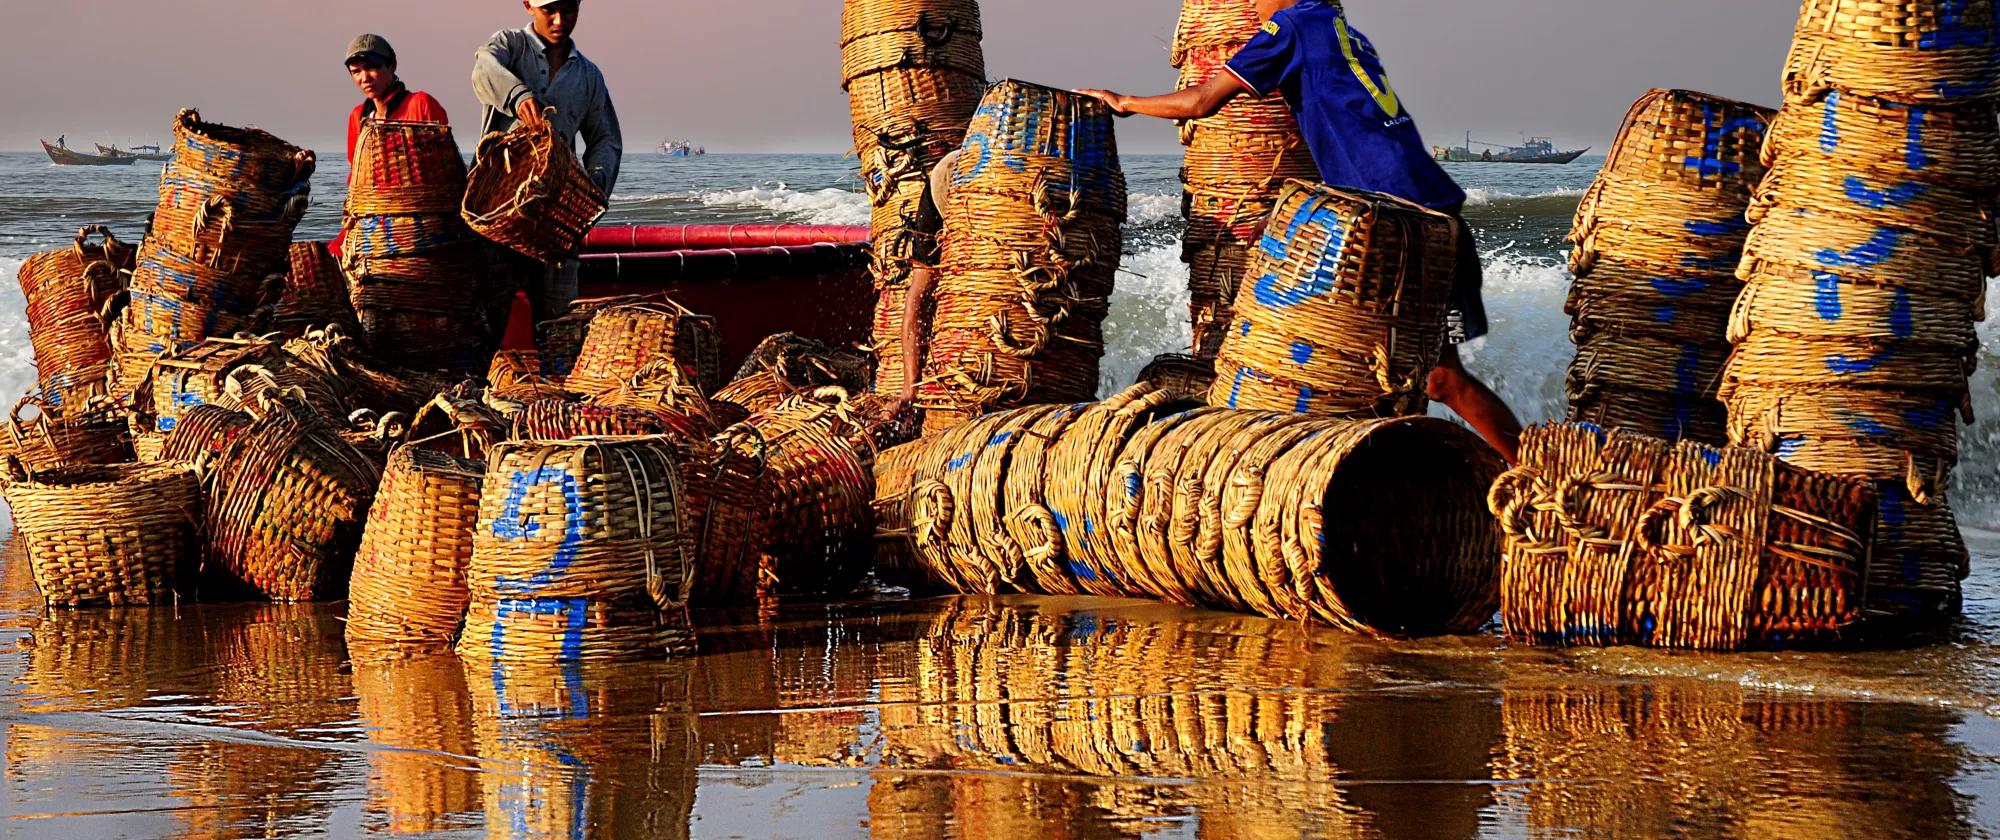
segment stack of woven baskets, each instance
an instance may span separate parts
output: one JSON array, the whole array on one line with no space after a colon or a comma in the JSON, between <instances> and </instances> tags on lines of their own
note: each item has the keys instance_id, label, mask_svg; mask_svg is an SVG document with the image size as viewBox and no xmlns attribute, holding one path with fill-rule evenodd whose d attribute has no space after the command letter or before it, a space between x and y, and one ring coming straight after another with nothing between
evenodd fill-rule
<instances>
[{"instance_id":1,"label":"stack of woven baskets","mask_svg":"<svg viewBox=\"0 0 2000 840\"><path fill-rule=\"evenodd\" d=\"M489 271L487 247L459 216L467 187L467 169L449 127L438 124L371 120L364 122L357 143L344 214L342 267L348 277L350 298L370 350L378 357L410 368L464 371L483 369L487 327L476 288Z\"/></svg>"},{"instance_id":2,"label":"stack of woven baskets","mask_svg":"<svg viewBox=\"0 0 2000 840\"><path fill-rule=\"evenodd\" d=\"M945 208L944 261L935 294L936 310L917 404L926 409L925 431L941 431L992 409L1095 398L1104 343L1102 325L1120 262L1127 196L1108 109L1098 100L1070 92L1009 80L993 85L982 102L952 176L955 185Z\"/></svg>"},{"instance_id":3,"label":"stack of woven baskets","mask_svg":"<svg viewBox=\"0 0 2000 840\"><path fill-rule=\"evenodd\" d=\"M1861 7L1832 0L1806 0L1786 75L1786 103L1770 132L1763 158L1769 169L1748 216L1753 225L1738 274L1747 284L1729 325L1736 348L1722 384L1733 442L1771 452L1803 468L1876 481L1882 518L1866 608L1877 616L1916 619L1956 614L1969 559L1947 500L1948 477L1958 457L1954 414L1970 414L1967 381L1976 359L1976 333L1995 243L1994 194L2000 180L1994 103L2000 94L1995 52L2000 34L1990 3L1955 0L1890 0Z\"/></svg>"},{"instance_id":4,"label":"stack of woven baskets","mask_svg":"<svg viewBox=\"0 0 2000 840\"><path fill-rule=\"evenodd\" d=\"M1348 417L1389 417L1421 413L1427 405L1427 381L1444 348L1447 310L1456 259L1457 225L1450 217L1388 195L1347 191L1296 181L1288 183L1272 216L1266 242L1253 255L1235 302L1235 319L1220 347L1210 405Z\"/></svg>"},{"instance_id":5,"label":"stack of woven baskets","mask_svg":"<svg viewBox=\"0 0 2000 840\"><path fill-rule=\"evenodd\" d=\"M701 394L712 393L722 385L721 340L713 317L698 315L667 299L654 302L638 302L602 308L591 317L585 338L563 383L568 390L588 396L608 394L653 364L663 362L679 367L680 373L699 388Z\"/></svg>"},{"instance_id":6,"label":"stack of woven baskets","mask_svg":"<svg viewBox=\"0 0 2000 840\"><path fill-rule=\"evenodd\" d=\"M917 264L934 265L937 259L936 220L923 218L923 199L930 170L963 142L969 122L986 86L980 11L977 0L846 0L842 10L842 85L849 95L855 147L872 207L873 274L877 297L874 324L877 381L890 391L901 387L907 369L902 339L904 304L910 273Z\"/></svg>"},{"instance_id":7,"label":"stack of woven baskets","mask_svg":"<svg viewBox=\"0 0 2000 840\"><path fill-rule=\"evenodd\" d=\"M1490 618L1497 596L1499 535L1481 505L1487 487L1503 468L1498 458L1462 427L1431 418L1396 418L1361 422L1202 407L1175 392L1140 384L1103 403L1028 408L990 415L881 458L883 468L909 470L909 476L877 476L878 484L910 488L902 506L878 503L877 512L908 518L880 523L888 532L908 531L917 561L936 581L969 594L1010 591L1154 598L1388 633L1470 632Z\"/></svg>"},{"instance_id":8,"label":"stack of woven baskets","mask_svg":"<svg viewBox=\"0 0 2000 840\"><path fill-rule=\"evenodd\" d=\"M1183 246L1183 261L1189 264L1189 292L1196 355L1213 358L1232 319L1232 303L1261 224L1275 207L1279 191L1288 179L1319 182L1319 174L1287 103L1280 97L1251 98L1237 97L1213 117L1182 123L1180 137L1186 151L1182 173L1187 228ZM1179 87L1188 89L1208 82L1259 31L1259 16L1252 0L1184 0L1172 52L1172 65L1180 70Z\"/></svg>"},{"instance_id":9,"label":"stack of woven baskets","mask_svg":"<svg viewBox=\"0 0 2000 840\"><path fill-rule=\"evenodd\" d=\"M1570 261L1575 280L1566 306L1578 352L1566 378L1571 420L1627 429L1672 440L1686 439L1719 445L1727 441L1726 417L1716 395L1721 368L1730 351L1725 325L1741 285L1734 275L1749 228L1744 213L1765 170L1759 155L1773 111L1700 93L1678 90L1652 90L1633 105L1597 178L1581 202L1569 240L1575 245Z\"/></svg>"},{"instance_id":10,"label":"stack of woven baskets","mask_svg":"<svg viewBox=\"0 0 2000 840\"><path fill-rule=\"evenodd\" d=\"M1867 482L1804 470L1756 450L1666 440L1579 424L1534 427L1522 438L1521 465L1495 481L1488 502L1507 536L1501 593L1502 615L1510 636L1533 643L1567 645L1641 644L1664 647L1724 650L1840 641L1849 638L1863 615L1876 495Z\"/></svg>"},{"instance_id":11,"label":"stack of woven baskets","mask_svg":"<svg viewBox=\"0 0 2000 840\"><path fill-rule=\"evenodd\" d=\"M228 336L250 326L270 275L284 271L293 230L307 207L316 159L311 151L295 147L266 132L203 122L196 110L183 110L176 118L174 157L165 165L151 231L142 243L130 287L130 301L118 325L115 346L119 355L116 393L129 392L145 378L154 359L212 336Z\"/></svg>"},{"instance_id":12,"label":"stack of woven baskets","mask_svg":"<svg viewBox=\"0 0 2000 840\"><path fill-rule=\"evenodd\" d=\"M327 242L293 242L289 254L289 267L272 311L271 328L292 338L298 338L315 329L335 325L352 334L361 335L360 325L353 309L346 280L336 256L332 254Z\"/></svg>"}]
</instances>

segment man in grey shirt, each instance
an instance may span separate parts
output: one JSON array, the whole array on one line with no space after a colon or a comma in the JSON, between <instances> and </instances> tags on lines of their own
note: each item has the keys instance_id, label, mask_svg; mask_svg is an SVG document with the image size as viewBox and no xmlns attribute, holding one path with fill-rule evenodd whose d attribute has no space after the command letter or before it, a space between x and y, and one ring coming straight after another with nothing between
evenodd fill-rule
<instances>
[{"instance_id":1,"label":"man in grey shirt","mask_svg":"<svg viewBox=\"0 0 2000 840\"><path fill-rule=\"evenodd\" d=\"M518 30L500 30L476 53L472 77L474 91L482 105L482 125L486 132L507 131L522 123L540 123L547 108L554 112L546 118L557 137L572 143L580 133L586 147L581 160L593 183L608 196L616 185L622 154L622 139L618 119L603 76L597 65L579 52L571 38L578 22L580 0L521 0L531 17L530 25ZM577 262L573 256L556 265L521 271L539 320L553 318L566 312L576 296Z\"/></svg>"}]
</instances>

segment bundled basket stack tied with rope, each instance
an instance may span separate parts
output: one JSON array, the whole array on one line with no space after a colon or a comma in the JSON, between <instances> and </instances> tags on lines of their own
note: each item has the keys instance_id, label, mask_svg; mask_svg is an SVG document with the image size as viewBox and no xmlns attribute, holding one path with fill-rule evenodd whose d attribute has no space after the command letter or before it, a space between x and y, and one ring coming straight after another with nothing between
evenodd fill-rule
<instances>
[{"instance_id":1,"label":"bundled basket stack tied with rope","mask_svg":"<svg viewBox=\"0 0 2000 840\"><path fill-rule=\"evenodd\" d=\"M63 606L149 604L169 602L177 576L193 568L199 546L196 531L202 508L201 487L192 468L182 464L129 464L62 468L41 472L29 471L17 460L9 463L9 474L0 479L0 493L9 505L37 587L48 604Z\"/></svg>"},{"instance_id":2,"label":"bundled basket stack tied with rope","mask_svg":"<svg viewBox=\"0 0 2000 840\"><path fill-rule=\"evenodd\" d=\"M268 389L253 396L245 406L253 422L224 443L207 476L204 562L268 598L281 601L311 601L343 593L367 513L381 477L379 466L348 443L297 394Z\"/></svg>"},{"instance_id":3,"label":"bundled basket stack tied with rope","mask_svg":"<svg viewBox=\"0 0 2000 840\"><path fill-rule=\"evenodd\" d=\"M672 445L658 438L588 438L564 441L512 441L490 449L467 580L471 599L458 652L498 662L573 663L589 660L642 658L687 650L693 641L686 613L691 550L684 538L685 496Z\"/></svg>"},{"instance_id":4,"label":"bundled basket stack tied with rope","mask_svg":"<svg viewBox=\"0 0 2000 840\"><path fill-rule=\"evenodd\" d=\"M1279 193L1287 180L1320 181L1320 176L1287 103L1281 96L1240 96L1211 118L1182 122L1179 136L1186 150L1181 176L1185 187L1183 207L1187 222L1182 258L1189 266L1190 310L1196 356L1213 358L1233 317L1232 306L1239 282L1247 268L1259 226L1276 206ZM1172 65L1179 70L1179 88L1190 88L1209 82L1259 30L1260 22L1253 0L1184 0L1172 50Z\"/></svg>"},{"instance_id":5,"label":"bundled basket stack tied with rope","mask_svg":"<svg viewBox=\"0 0 2000 840\"><path fill-rule=\"evenodd\" d=\"M1222 407L1349 417L1388 417L1422 413L1427 408L1427 378L1443 352L1450 292L1456 260L1457 225L1450 217L1388 195L1338 189L1295 181L1287 184L1235 300L1235 319L1221 342L1209 404Z\"/></svg>"},{"instance_id":6,"label":"bundled basket stack tied with rope","mask_svg":"<svg viewBox=\"0 0 2000 840\"><path fill-rule=\"evenodd\" d=\"M352 334L362 334L352 305L346 280L337 257L331 253L327 242L294 242L290 248L288 271L281 279L282 288L277 294L271 318L271 328L290 338L298 338L313 330L334 325Z\"/></svg>"},{"instance_id":7,"label":"bundled basket stack tied with rope","mask_svg":"<svg viewBox=\"0 0 2000 840\"><path fill-rule=\"evenodd\" d=\"M1420 417L1354 421L1204 407L1182 394L1141 384L1101 403L1034 407L990 415L913 445L881 467L909 475L878 476L878 483L909 488L901 506L878 499L882 533L908 532L917 564L947 587L969 593L1020 592L1154 598L1371 632L1414 635L1474 631L1490 618L1498 600L1500 536L1484 506L1485 492L1504 466L1471 432L1445 421Z\"/></svg>"},{"instance_id":8,"label":"bundled basket stack tied with rope","mask_svg":"<svg viewBox=\"0 0 2000 840\"><path fill-rule=\"evenodd\" d=\"M93 225L80 229L72 247L40 253L24 262L18 276L26 307L30 341L34 349L38 395L57 411L109 393L113 355L109 333L115 302L135 264L136 249L117 240L108 228ZM101 240L93 245L92 235Z\"/></svg>"},{"instance_id":9,"label":"bundled basket stack tied with rope","mask_svg":"<svg viewBox=\"0 0 2000 840\"><path fill-rule=\"evenodd\" d=\"M645 369L660 362L672 365L704 394L712 393L722 384L721 339L714 318L697 314L669 300L622 304L601 309L591 317L585 337L563 384L570 391L588 396L600 396L617 389Z\"/></svg>"},{"instance_id":10,"label":"bundled basket stack tied with rope","mask_svg":"<svg viewBox=\"0 0 2000 840\"><path fill-rule=\"evenodd\" d=\"M982 101L952 175L954 187L945 207L944 259L934 296L936 307L917 404L927 410L926 431L940 431L991 410L1029 404L1095 399L1104 344L1102 325L1120 261L1127 197L1109 110L1095 98L1007 79L993 86Z\"/></svg>"},{"instance_id":11,"label":"bundled basket stack tied with rope","mask_svg":"<svg viewBox=\"0 0 2000 840\"><path fill-rule=\"evenodd\" d=\"M355 148L354 168L344 209L342 268L348 279L349 297L372 355L414 369L476 371L486 364L482 354L488 332L482 301L474 290L491 269L487 247L459 215L466 194L467 170L450 128L440 124L365 120Z\"/></svg>"},{"instance_id":12,"label":"bundled basket stack tied with rope","mask_svg":"<svg viewBox=\"0 0 2000 840\"><path fill-rule=\"evenodd\" d=\"M164 167L151 231L141 244L127 306L117 325L118 392L128 392L144 379L154 359L212 336L227 336L251 327L270 275L284 271L294 228L308 206L315 153L294 146L266 132L203 122L191 108L176 116L174 157Z\"/></svg>"},{"instance_id":13,"label":"bundled basket stack tied with rope","mask_svg":"<svg viewBox=\"0 0 2000 840\"><path fill-rule=\"evenodd\" d=\"M1739 447L1717 448L1689 440L1677 442L1584 424L1532 427L1522 439L1521 465L1496 480L1488 501L1507 538L1502 571L1502 615L1510 636L1534 644L1598 646L1632 644L1691 649L1730 650L1838 642L1853 637L1867 600L1876 498L1869 482L1801 469L1764 452Z\"/></svg>"},{"instance_id":14,"label":"bundled basket stack tied with rope","mask_svg":"<svg viewBox=\"0 0 2000 840\"><path fill-rule=\"evenodd\" d=\"M1831 0L1806 0L1786 75L1786 103L1771 129L1762 160L1770 167L1747 215L1752 224L1738 276L1747 283L1728 324L1735 350L1721 384L1733 443L1773 453L1797 467L1876 481L1881 516L1866 609L1877 618L1922 620L1957 614L1970 560L1948 503L1949 477L1958 457L1955 415L1971 420L1967 380L1978 357L1976 334L1996 242L1994 205L2000 138L1993 107L2000 96L2000 28L1989 0L1888 0L1863 6Z\"/></svg>"},{"instance_id":15,"label":"bundled basket stack tied with rope","mask_svg":"<svg viewBox=\"0 0 2000 840\"><path fill-rule=\"evenodd\" d=\"M902 347L904 303L911 272L918 265L934 266L938 260L937 219L927 217L924 199L929 172L964 140L968 125L986 87L980 10L976 0L846 0L843 7L841 45L844 89L850 97L852 127L864 185L871 201L872 273L877 296L872 337L877 360L876 379L887 390L902 387L908 349Z\"/></svg>"},{"instance_id":16,"label":"bundled basket stack tied with rope","mask_svg":"<svg viewBox=\"0 0 2000 840\"><path fill-rule=\"evenodd\" d=\"M1773 110L1685 90L1652 90L1633 104L1599 176L1582 199L1570 237L1573 282L1566 306L1578 352L1566 378L1570 420L1677 440L1686 439L1717 445L1727 442L1726 415L1716 395L1721 367L1730 351L1726 328L1732 306L1743 285L1734 276L1750 225L1744 215L1765 168L1759 157Z\"/></svg>"},{"instance_id":17,"label":"bundled basket stack tied with rope","mask_svg":"<svg viewBox=\"0 0 2000 840\"><path fill-rule=\"evenodd\" d=\"M416 445L404 445L391 454L371 506L355 560L350 586L346 635L352 648L444 651L454 641L469 599L465 575L472 553L485 464Z\"/></svg>"}]
</instances>

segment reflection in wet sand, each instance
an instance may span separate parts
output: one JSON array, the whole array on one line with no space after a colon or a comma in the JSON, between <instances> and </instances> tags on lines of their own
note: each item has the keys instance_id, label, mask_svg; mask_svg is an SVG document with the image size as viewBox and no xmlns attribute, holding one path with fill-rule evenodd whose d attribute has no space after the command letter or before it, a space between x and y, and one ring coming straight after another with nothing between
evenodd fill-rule
<instances>
[{"instance_id":1,"label":"reflection in wet sand","mask_svg":"<svg viewBox=\"0 0 2000 840\"><path fill-rule=\"evenodd\" d=\"M368 813L379 817L387 831L398 834L420 834L478 822L469 816L481 810L478 764L474 744L471 703L460 661L449 654L399 658L357 657L352 667L359 717L369 731L369 740L377 749L370 752Z\"/></svg>"},{"instance_id":2,"label":"reflection in wet sand","mask_svg":"<svg viewBox=\"0 0 2000 840\"><path fill-rule=\"evenodd\" d=\"M741 836L932 838L1707 836L1977 836L2000 732L1984 714L1867 699L1833 689L1771 693L1724 680L1602 673L1651 662L1634 654L1513 651L1492 636L1388 644L1291 624L1140 602L1016 597L811 604L703 615L699 656L669 662L502 668L449 655L377 659L345 648L337 605L237 605L47 611L0 592L0 644L29 632L5 696L7 812L54 836L262 837L307 834L533 838ZM1844 659L1681 658L1689 668L1763 669L1797 683L1835 679Z\"/></svg>"},{"instance_id":3,"label":"reflection in wet sand","mask_svg":"<svg viewBox=\"0 0 2000 840\"><path fill-rule=\"evenodd\" d=\"M1948 736L1957 716L1946 711L1765 694L1719 683L1672 682L1582 686L1554 683L1507 689L1503 705L1507 747L1495 764L1495 776L1523 782L1513 793L1532 827L1547 831L1585 825L1603 836L1658 837L1685 834L1688 826L1704 826L1709 833L1761 838L1878 837L1967 837L1974 833L1951 779L1967 761Z\"/></svg>"}]
</instances>

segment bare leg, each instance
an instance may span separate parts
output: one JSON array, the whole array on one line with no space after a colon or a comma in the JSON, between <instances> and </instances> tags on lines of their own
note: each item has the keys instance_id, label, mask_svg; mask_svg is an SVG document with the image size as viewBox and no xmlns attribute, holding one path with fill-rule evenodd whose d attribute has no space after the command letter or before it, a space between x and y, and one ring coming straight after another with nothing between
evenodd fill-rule
<instances>
[{"instance_id":1,"label":"bare leg","mask_svg":"<svg viewBox=\"0 0 2000 840\"><path fill-rule=\"evenodd\" d=\"M1430 398L1446 405L1464 419L1497 451L1511 464L1518 464L1518 448L1522 425L1513 412L1496 393L1466 370L1455 346L1447 346L1438 366L1431 372L1426 386Z\"/></svg>"}]
</instances>

